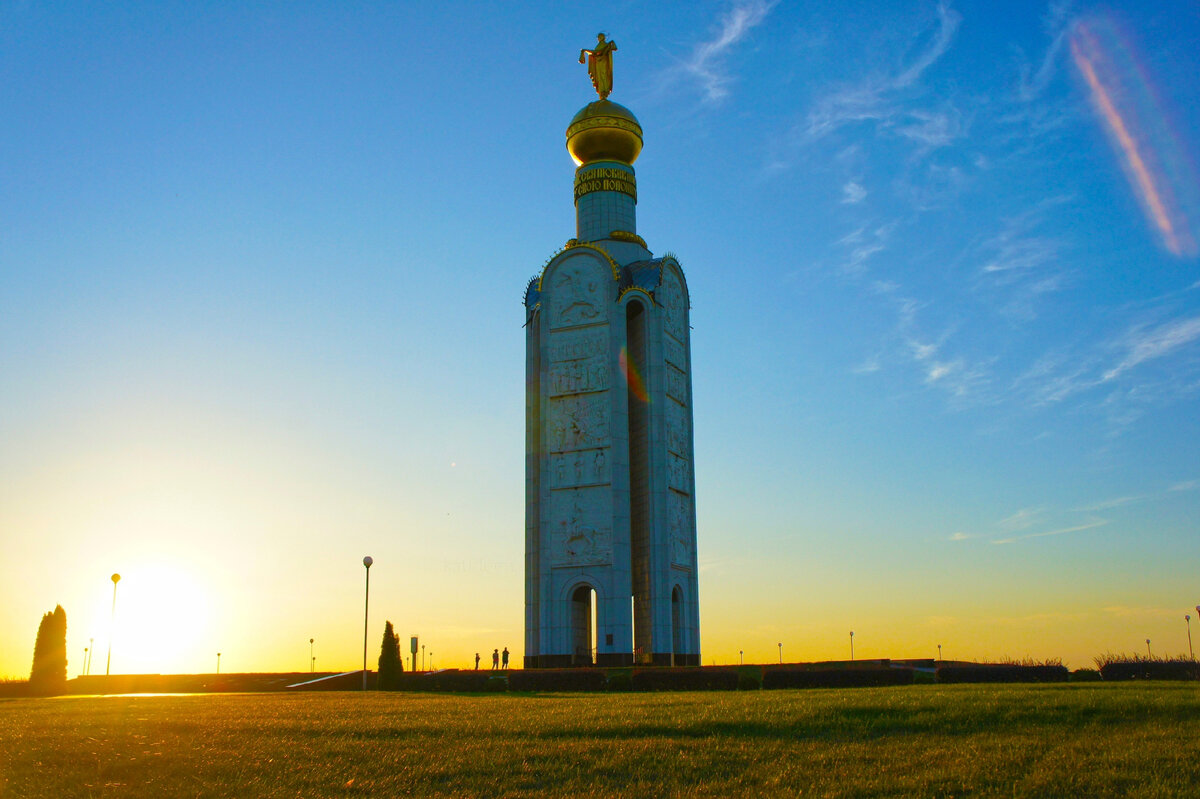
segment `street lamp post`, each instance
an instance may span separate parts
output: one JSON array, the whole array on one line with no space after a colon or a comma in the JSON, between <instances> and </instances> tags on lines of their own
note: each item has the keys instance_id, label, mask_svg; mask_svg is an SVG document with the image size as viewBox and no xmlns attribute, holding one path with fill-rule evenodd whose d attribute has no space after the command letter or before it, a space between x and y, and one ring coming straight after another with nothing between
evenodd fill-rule
<instances>
[{"instance_id":1,"label":"street lamp post","mask_svg":"<svg viewBox=\"0 0 1200 799\"><path fill-rule=\"evenodd\" d=\"M217 657L216 674L219 675L220 673L220 664L221 652L217 652Z\"/></svg>"},{"instance_id":2,"label":"street lamp post","mask_svg":"<svg viewBox=\"0 0 1200 799\"><path fill-rule=\"evenodd\" d=\"M1152 657L1150 645L1151 641L1148 637L1145 641L1147 648L1148 658Z\"/></svg>"},{"instance_id":3,"label":"street lamp post","mask_svg":"<svg viewBox=\"0 0 1200 799\"><path fill-rule=\"evenodd\" d=\"M942 659L942 646L940 643L937 645L938 653L938 661L940 662Z\"/></svg>"},{"instance_id":4,"label":"street lamp post","mask_svg":"<svg viewBox=\"0 0 1200 799\"><path fill-rule=\"evenodd\" d=\"M113 592L112 607L110 617L110 624L108 653L106 664L106 676L109 676L111 665L111 656L113 633L113 627L115 623L115 604L117 584L121 578L118 573L113 573L110 578L113 584Z\"/></svg>"},{"instance_id":5,"label":"street lamp post","mask_svg":"<svg viewBox=\"0 0 1200 799\"><path fill-rule=\"evenodd\" d=\"M779 650L779 663L782 664L782 644L780 641L777 645Z\"/></svg>"},{"instance_id":6,"label":"street lamp post","mask_svg":"<svg viewBox=\"0 0 1200 799\"><path fill-rule=\"evenodd\" d=\"M1187 625L1187 634L1189 646L1189 657L1194 661L1195 659L1190 632L1190 614L1185 614L1185 621Z\"/></svg>"},{"instance_id":7,"label":"street lamp post","mask_svg":"<svg viewBox=\"0 0 1200 799\"><path fill-rule=\"evenodd\" d=\"M422 664L422 671L425 671L426 660L425 655L426 644L421 644Z\"/></svg>"},{"instance_id":8,"label":"street lamp post","mask_svg":"<svg viewBox=\"0 0 1200 799\"><path fill-rule=\"evenodd\" d=\"M744 652L743 650L739 650L739 665L744 665Z\"/></svg>"},{"instance_id":9,"label":"street lamp post","mask_svg":"<svg viewBox=\"0 0 1200 799\"><path fill-rule=\"evenodd\" d=\"M432 671L433 657L433 653L430 649L429 656L429 670Z\"/></svg>"},{"instance_id":10,"label":"street lamp post","mask_svg":"<svg viewBox=\"0 0 1200 799\"><path fill-rule=\"evenodd\" d=\"M366 571L365 588L364 623L363 668L362 687L363 692L367 690L367 659L369 604L369 570L374 560L369 556L365 556L362 561Z\"/></svg>"},{"instance_id":11,"label":"street lamp post","mask_svg":"<svg viewBox=\"0 0 1200 799\"><path fill-rule=\"evenodd\" d=\"M853 646L854 632L851 630L849 634L850 640L850 660L853 661L854 659L854 651Z\"/></svg>"},{"instance_id":12,"label":"street lamp post","mask_svg":"<svg viewBox=\"0 0 1200 799\"><path fill-rule=\"evenodd\" d=\"M313 654L313 649L314 639L310 637L310 673L312 673L315 667L315 658Z\"/></svg>"},{"instance_id":13,"label":"street lamp post","mask_svg":"<svg viewBox=\"0 0 1200 799\"><path fill-rule=\"evenodd\" d=\"M86 665L85 663L85 674L90 675L90 666L91 660L94 655L94 638L89 638L89 652Z\"/></svg>"},{"instance_id":14,"label":"street lamp post","mask_svg":"<svg viewBox=\"0 0 1200 799\"><path fill-rule=\"evenodd\" d=\"M81 670L82 674L86 675L87 661L89 651L89 647L85 647L83 651L83 666Z\"/></svg>"}]
</instances>

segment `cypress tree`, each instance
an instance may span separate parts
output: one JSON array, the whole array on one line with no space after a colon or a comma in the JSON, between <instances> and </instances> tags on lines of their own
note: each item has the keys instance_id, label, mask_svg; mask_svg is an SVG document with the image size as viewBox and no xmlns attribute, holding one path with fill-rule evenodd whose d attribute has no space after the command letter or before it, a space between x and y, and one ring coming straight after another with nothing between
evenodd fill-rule
<instances>
[{"instance_id":1,"label":"cypress tree","mask_svg":"<svg viewBox=\"0 0 1200 799\"><path fill-rule=\"evenodd\" d=\"M399 676L403 670L399 647L399 638L395 633L391 621L386 621L378 664L378 690L394 690L399 687Z\"/></svg>"},{"instance_id":2,"label":"cypress tree","mask_svg":"<svg viewBox=\"0 0 1200 799\"><path fill-rule=\"evenodd\" d=\"M60 604L54 610L43 615L37 635L30 678L30 688L39 693L56 693L65 690L67 668L66 647L66 614Z\"/></svg>"}]
</instances>

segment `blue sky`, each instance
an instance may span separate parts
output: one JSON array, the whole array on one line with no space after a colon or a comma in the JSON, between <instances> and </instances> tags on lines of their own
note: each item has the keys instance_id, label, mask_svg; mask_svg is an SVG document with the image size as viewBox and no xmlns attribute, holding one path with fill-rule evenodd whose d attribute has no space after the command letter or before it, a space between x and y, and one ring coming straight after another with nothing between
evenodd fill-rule
<instances>
[{"instance_id":1,"label":"blue sky","mask_svg":"<svg viewBox=\"0 0 1200 799\"><path fill-rule=\"evenodd\" d=\"M794 659L844 658L850 628L860 657L929 656L940 641L949 657L1060 657L1079 667L1104 650L1185 649L1182 614L1199 602L1200 351L1198 18L1191 3L880 3L492 4L69 4L9 2L0 13L0 514L0 674L23 674L39 615L61 601L69 615L72 654L107 634L111 571L124 573L115 660L127 670L202 671L219 648L232 671L303 667L312 636L329 668L355 664L362 554L373 554L372 609L456 662L523 639L523 285L575 230L565 125L592 93L576 55L602 29L618 43L613 99L635 111L646 132L639 177L639 231L654 252L678 255L691 287L703 652L707 662L773 657L780 641ZM163 615L191 626L167 647L150 643Z\"/></svg>"}]
</instances>

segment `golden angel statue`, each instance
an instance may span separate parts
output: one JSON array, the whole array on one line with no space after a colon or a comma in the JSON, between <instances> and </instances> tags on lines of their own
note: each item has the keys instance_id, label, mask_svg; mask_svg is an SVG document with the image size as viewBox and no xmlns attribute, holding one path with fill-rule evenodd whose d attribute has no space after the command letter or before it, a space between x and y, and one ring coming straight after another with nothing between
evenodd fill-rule
<instances>
[{"instance_id":1,"label":"golden angel statue","mask_svg":"<svg viewBox=\"0 0 1200 799\"><path fill-rule=\"evenodd\" d=\"M606 41L605 33L599 33L597 45L594 49L581 49L579 57L579 63L587 62L587 69L593 85L601 100L605 100L612 90L613 80L612 53L618 49L614 41Z\"/></svg>"}]
</instances>

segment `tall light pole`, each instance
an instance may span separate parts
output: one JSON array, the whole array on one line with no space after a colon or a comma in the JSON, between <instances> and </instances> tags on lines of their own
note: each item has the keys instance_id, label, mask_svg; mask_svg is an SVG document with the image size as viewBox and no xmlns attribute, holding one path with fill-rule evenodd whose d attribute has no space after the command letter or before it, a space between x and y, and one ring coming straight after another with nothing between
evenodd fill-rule
<instances>
[{"instance_id":1,"label":"tall light pole","mask_svg":"<svg viewBox=\"0 0 1200 799\"><path fill-rule=\"evenodd\" d=\"M365 594L364 627L363 664L362 691L367 691L367 646L369 607L369 570L373 562L372 557L367 556L363 558L363 562L366 572Z\"/></svg>"},{"instance_id":2,"label":"tall light pole","mask_svg":"<svg viewBox=\"0 0 1200 799\"><path fill-rule=\"evenodd\" d=\"M779 650L779 663L782 664L782 644L780 641L777 645Z\"/></svg>"},{"instance_id":3,"label":"tall light pole","mask_svg":"<svg viewBox=\"0 0 1200 799\"><path fill-rule=\"evenodd\" d=\"M113 628L115 624L115 604L117 583L122 579L118 573L113 573L110 578L113 584L113 592L112 607L110 617L110 624L108 653L106 664L106 676L110 674L113 632Z\"/></svg>"},{"instance_id":4,"label":"tall light pole","mask_svg":"<svg viewBox=\"0 0 1200 799\"><path fill-rule=\"evenodd\" d=\"M220 673L220 664L221 652L217 652L217 657L216 674L219 675Z\"/></svg>"},{"instance_id":5,"label":"tall light pole","mask_svg":"<svg viewBox=\"0 0 1200 799\"><path fill-rule=\"evenodd\" d=\"M743 650L739 650L739 665L744 665L744 652Z\"/></svg>"},{"instance_id":6,"label":"tall light pole","mask_svg":"<svg viewBox=\"0 0 1200 799\"><path fill-rule=\"evenodd\" d=\"M422 671L425 671L425 666L426 662L425 655L425 651L426 645L421 643L422 665Z\"/></svg>"},{"instance_id":7,"label":"tall light pole","mask_svg":"<svg viewBox=\"0 0 1200 799\"><path fill-rule=\"evenodd\" d=\"M854 659L854 651L853 646L854 632L851 630L849 634L850 640L850 660L853 661Z\"/></svg>"},{"instance_id":8,"label":"tall light pole","mask_svg":"<svg viewBox=\"0 0 1200 799\"><path fill-rule=\"evenodd\" d=\"M89 652L85 669L85 674L90 675L90 666L91 660L94 654L94 638L89 638Z\"/></svg>"},{"instance_id":9,"label":"tall light pole","mask_svg":"<svg viewBox=\"0 0 1200 799\"><path fill-rule=\"evenodd\" d=\"M1195 660L1194 651L1192 645L1192 641L1190 633L1190 614L1185 614L1185 621L1187 625L1187 634L1189 646L1189 655L1190 659Z\"/></svg>"},{"instance_id":10,"label":"tall light pole","mask_svg":"<svg viewBox=\"0 0 1200 799\"><path fill-rule=\"evenodd\" d=\"M89 647L85 647L83 651L83 666L81 669L81 675L86 675L87 661L89 651Z\"/></svg>"},{"instance_id":11,"label":"tall light pole","mask_svg":"<svg viewBox=\"0 0 1200 799\"><path fill-rule=\"evenodd\" d=\"M940 643L937 645L938 653L938 661L940 662L942 659L942 646Z\"/></svg>"},{"instance_id":12,"label":"tall light pole","mask_svg":"<svg viewBox=\"0 0 1200 799\"><path fill-rule=\"evenodd\" d=\"M314 639L310 637L310 673L314 672L315 664L315 658L313 654L313 649Z\"/></svg>"},{"instance_id":13,"label":"tall light pole","mask_svg":"<svg viewBox=\"0 0 1200 799\"><path fill-rule=\"evenodd\" d=\"M1151 641L1148 637L1145 641L1147 648L1148 658L1152 658L1150 646L1151 642Z\"/></svg>"}]
</instances>

